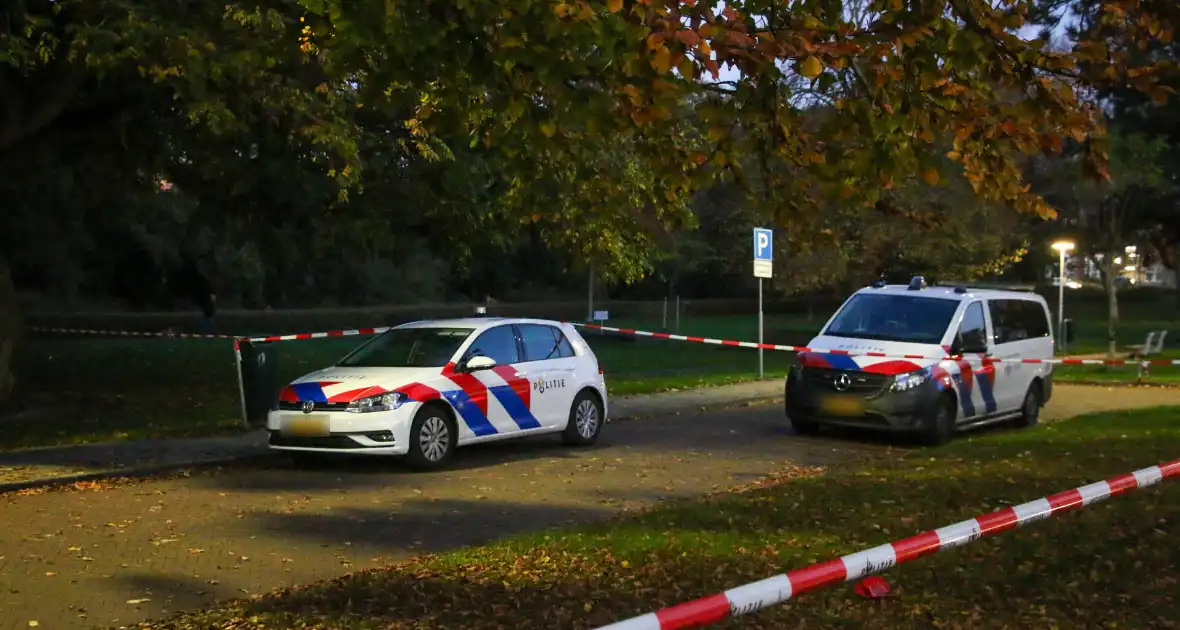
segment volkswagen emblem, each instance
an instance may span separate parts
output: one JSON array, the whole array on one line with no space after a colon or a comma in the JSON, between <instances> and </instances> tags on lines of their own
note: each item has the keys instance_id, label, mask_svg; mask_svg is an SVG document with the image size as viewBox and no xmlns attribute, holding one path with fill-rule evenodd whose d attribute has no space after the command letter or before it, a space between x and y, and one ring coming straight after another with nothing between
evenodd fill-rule
<instances>
[{"instance_id":1,"label":"volkswagen emblem","mask_svg":"<svg viewBox=\"0 0 1180 630\"><path fill-rule=\"evenodd\" d=\"M315 405L314 401L308 400L302 402L301 408L302 412L306 414L311 413L314 409Z\"/></svg>"},{"instance_id":2,"label":"volkswagen emblem","mask_svg":"<svg viewBox=\"0 0 1180 630\"><path fill-rule=\"evenodd\" d=\"M833 379L833 387L838 391L846 391L851 384L851 380L848 374L841 374ZM305 408L305 412L309 410Z\"/></svg>"}]
</instances>

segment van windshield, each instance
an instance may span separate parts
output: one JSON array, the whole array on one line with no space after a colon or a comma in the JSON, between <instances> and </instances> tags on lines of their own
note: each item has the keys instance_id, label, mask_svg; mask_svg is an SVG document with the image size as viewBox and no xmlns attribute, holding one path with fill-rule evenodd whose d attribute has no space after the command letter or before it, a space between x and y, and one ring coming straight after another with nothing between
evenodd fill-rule
<instances>
[{"instance_id":1,"label":"van windshield","mask_svg":"<svg viewBox=\"0 0 1180 630\"><path fill-rule=\"evenodd\" d=\"M890 294L870 294L862 293L854 296L839 312L822 334L830 336L900 342L932 344L940 343L959 305L957 300Z\"/></svg>"}]
</instances>

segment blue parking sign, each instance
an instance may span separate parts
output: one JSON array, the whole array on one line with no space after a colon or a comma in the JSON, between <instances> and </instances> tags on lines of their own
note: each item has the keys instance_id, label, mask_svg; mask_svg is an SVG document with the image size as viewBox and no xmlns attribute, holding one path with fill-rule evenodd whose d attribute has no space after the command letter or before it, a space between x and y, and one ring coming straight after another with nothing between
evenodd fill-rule
<instances>
[{"instance_id":1,"label":"blue parking sign","mask_svg":"<svg viewBox=\"0 0 1180 630\"><path fill-rule=\"evenodd\" d=\"M772 230L764 228L756 228L753 230L754 246L754 260L759 261L773 261L773 234Z\"/></svg>"}]
</instances>

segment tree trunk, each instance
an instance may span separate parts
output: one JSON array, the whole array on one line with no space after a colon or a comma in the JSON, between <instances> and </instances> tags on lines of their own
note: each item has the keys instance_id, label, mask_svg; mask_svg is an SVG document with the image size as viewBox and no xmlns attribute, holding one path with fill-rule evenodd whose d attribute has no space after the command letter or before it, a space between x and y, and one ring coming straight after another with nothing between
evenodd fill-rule
<instances>
[{"instance_id":1,"label":"tree trunk","mask_svg":"<svg viewBox=\"0 0 1180 630\"><path fill-rule=\"evenodd\" d=\"M1105 292L1107 300L1107 326L1108 358L1114 359L1117 351L1116 335L1119 318L1119 312L1117 294L1118 287L1116 281L1119 276L1117 272L1118 267L1114 262L1115 256L1110 252L1106 252L1100 267Z\"/></svg>"},{"instance_id":2,"label":"tree trunk","mask_svg":"<svg viewBox=\"0 0 1180 630\"><path fill-rule=\"evenodd\" d=\"M14 353L22 328L16 293L9 265L5 257L0 254L0 411L12 404L15 385L12 365Z\"/></svg>"}]
</instances>

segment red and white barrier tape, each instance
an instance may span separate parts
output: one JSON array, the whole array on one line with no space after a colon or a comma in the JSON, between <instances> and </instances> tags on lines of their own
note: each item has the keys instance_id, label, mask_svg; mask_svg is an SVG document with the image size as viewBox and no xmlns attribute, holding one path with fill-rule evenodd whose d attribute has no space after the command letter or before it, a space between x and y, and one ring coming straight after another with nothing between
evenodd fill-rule
<instances>
[{"instance_id":1,"label":"red and white barrier tape","mask_svg":"<svg viewBox=\"0 0 1180 630\"><path fill-rule=\"evenodd\" d=\"M351 336L380 334L390 329L390 327L378 327L376 328L364 328L345 330L339 330L323 332L256 337L242 337L237 340L241 342L268 342L302 340Z\"/></svg>"},{"instance_id":2,"label":"red and white barrier tape","mask_svg":"<svg viewBox=\"0 0 1180 630\"><path fill-rule=\"evenodd\" d=\"M959 546L1067 511L1079 508L1131 490L1156 485L1166 478L1180 476L1180 459L1035 500L904 539L727 590L720 593L598 628L602 630L668 630L697 627L729 617L743 615L794 598L803 593L842 582L852 581L920 557Z\"/></svg>"},{"instance_id":3,"label":"red and white barrier tape","mask_svg":"<svg viewBox=\"0 0 1180 630\"><path fill-rule=\"evenodd\" d=\"M268 342L312 339L377 334L387 331L390 327L369 328L283 335L248 337L240 337L232 335L216 334L127 331L117 331L92 329L50 328L29 325L28 329L35 332L65 334L82 334L86 335L140 337L196 339L217 339L232 340L236 343L245 342Z\"/></svg>"},{"instance_id":4,"label":"red and white barrier tape","mask_svg":"<svg viewBox=\"0 0 1180 630\"><path fill-rule=\"evenodd\" d=\"M104 336L140 337L159 338L204 339L221 339L228 340L235 339L233 335L193 333L155 332L133 331L119 331L88 329L54 328L35 326L29 326L28 329L35 332L61 334L74 334Z\"/></svg>"},{"instance_id":5,"label":"red and white barrier tape","mask_svg":"<svg viewBox=\"0 0 1180 630\"><path fill-rule=\"evenodd\" d=\"M583 323L570 322L573 326L652 338L737 347L792 352L798 352L903 359L939 361L946 360L958 360L962 357L947 356L931 357L923 355L882 353L878 352L852 352L844 350L822 349L807 347L717 339L603 326ZM1027 358L1011 359L986 357L987 363L1029 363L1033 364L1048 363L1066 365L1162 365L1169 366L1180 365L1180 360L1154 359L1080 359L1076 358L1044 359Z\"/></svg>"}]
</instances>

